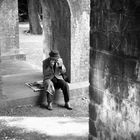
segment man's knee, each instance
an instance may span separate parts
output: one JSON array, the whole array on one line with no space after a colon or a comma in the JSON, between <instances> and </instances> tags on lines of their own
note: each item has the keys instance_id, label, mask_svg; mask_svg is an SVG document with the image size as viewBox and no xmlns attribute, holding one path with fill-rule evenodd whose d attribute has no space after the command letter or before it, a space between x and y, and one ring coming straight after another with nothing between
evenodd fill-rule
<instances>
[{"instance_id":1,"label":"man's knee","mask_svg":"<svg viewBox=\"0 0 140 140\"><path fill-rule=\"evenodd\" d=\"M44 87L48 87L54 84L52 82L50 79L48 79L43 81Z\"/></svg>"},{"instance_id":2,"label":"man's knee","mask_svg":"<svg viewBox=\"0 0 140 140\"><path fill-rule=\"evenodd\" d=\"M43 81L44 85L49 85L52 81L49 79Z\"/></svg>"},{"instance_id":3,"label":"man's knee","mask_svg":"<svg viewBox=\"0 0 140 140\"><path fill-rule=\"evenodd\" d=\"M61 86L65 88L69 89L69 86L67 82L63 80L61 82Z\"/></svg>"},{"instance_id":4,"label":"man's knee","mask_svg":"<svg viewBox=\"0 0 140 140\"><path fill-rule=\"evenodd\" d=\"M50 93L53 93L55 91L53 83L50 79L46 79L48 80L44 80L43 85L44 83L44 90Z\"/></svg>"}]
</instances>

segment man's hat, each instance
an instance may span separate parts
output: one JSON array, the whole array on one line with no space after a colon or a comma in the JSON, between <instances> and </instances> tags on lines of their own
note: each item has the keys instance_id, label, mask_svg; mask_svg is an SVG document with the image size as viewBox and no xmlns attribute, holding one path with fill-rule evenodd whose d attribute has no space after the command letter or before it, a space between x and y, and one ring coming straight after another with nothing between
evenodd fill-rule
<instances>
[{"instance_id":1,"label":"man's hat","mask_svg":"<svg viewBox=\"0 0 140 140\"><path fill-rule=\"evenodd\" d=\"M51 50L51 53L50 51L49 55L52 59L56 59L60 58L60 55L58 51L56 50Z\"/></svg>"}]
</instances>

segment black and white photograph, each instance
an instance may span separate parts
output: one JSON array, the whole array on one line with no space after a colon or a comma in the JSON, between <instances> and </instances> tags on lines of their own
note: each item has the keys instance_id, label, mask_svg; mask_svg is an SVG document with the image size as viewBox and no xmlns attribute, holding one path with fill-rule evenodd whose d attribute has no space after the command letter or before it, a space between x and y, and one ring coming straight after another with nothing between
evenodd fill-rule
<instances>
[{"instance_id":1,"label":"black and white photograph","mask_svg":"<svg viewBox=\"0 0 140 140\"><path fill-rule=\"evenodd\" d=\"M140 0L0 0L0 140L140 140Z\"/></svg>"}]
</instances>

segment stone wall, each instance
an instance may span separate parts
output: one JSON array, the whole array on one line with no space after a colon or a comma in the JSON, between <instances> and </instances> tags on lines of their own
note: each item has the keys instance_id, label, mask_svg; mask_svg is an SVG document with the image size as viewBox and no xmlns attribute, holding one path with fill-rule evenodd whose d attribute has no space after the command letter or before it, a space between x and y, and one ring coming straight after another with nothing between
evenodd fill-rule
<instances>
[{"instance_id":1,"label":"stone wall","mask_svg":"<svg viewBox=\"0 0 140 140\"><path fill-rule=\"evenodd\" d=\"M138 1L128 0L127 1L123 0L114 1L112 0L91 0L91 4L90 37L90 77L89 75L90 83L89 92L90 96L89 113L89 139L92 140L140 140L140 69L140 60L139 56L140 52L140 27L139 29L140 21L140 9Z\"/></svg>"},{"instance_id":2,"label":"stone wall","mask_svg":"<svg viewBox=\"0 0 140 140\"><path fill-rule=\"evenodd\" d=\"M1 0L0 3L0 20L1 18L0 27L0 44L1 52L1 56L7 56L11 55L19 53L18 52L19 45L18 40L19 42L18 33L18 11L17 0Z\"/></svg>"}]
</instances>

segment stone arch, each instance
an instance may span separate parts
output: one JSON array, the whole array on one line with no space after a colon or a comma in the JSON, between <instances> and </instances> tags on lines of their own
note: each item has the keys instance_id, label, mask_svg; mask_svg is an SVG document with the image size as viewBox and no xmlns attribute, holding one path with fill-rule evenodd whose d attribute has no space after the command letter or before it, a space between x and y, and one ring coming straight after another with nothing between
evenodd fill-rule
<instances>
[{"instance_id":1,"label":"stone arch","mask_svg":"<svg viewBox=\"0 0 140 140\"><path fill-rule=\"evenodd\" d=\"M55 49L59 50L60 54L64 61L64 63L67 69L67 74L69 77L70 80L70 53L71 47L70 49L71 43L71 15L69 5L67 1L65 0L57 0L59 1L54 0L48 1L50 0L42 0L41 3L42 3L43 13L43 19L44 37L44 58L48 57L48 54L51 49Z\"/></svg>"}]
</instances>

